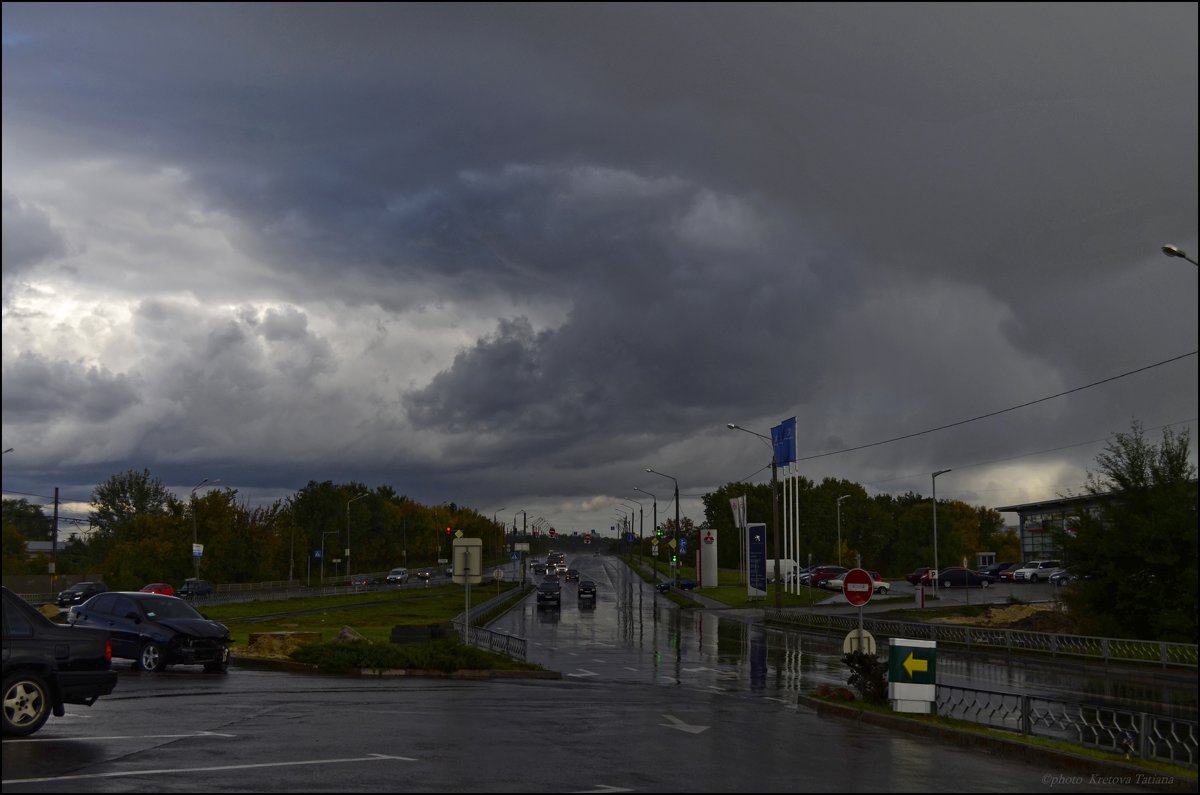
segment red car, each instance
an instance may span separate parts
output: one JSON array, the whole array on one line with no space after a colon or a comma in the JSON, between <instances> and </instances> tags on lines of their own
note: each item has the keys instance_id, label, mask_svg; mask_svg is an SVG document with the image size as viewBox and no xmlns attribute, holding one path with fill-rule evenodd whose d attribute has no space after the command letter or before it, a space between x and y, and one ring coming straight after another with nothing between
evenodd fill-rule
<instances>
[{"instance_id":1,"label":"red car","mask_svg":"<svg viewBox=\"0 0 1200 795\"><path fill-rule=\"evenodd\" d=\"M906 580L915 587L924 579L930 570L930 567L919 567L905 577Z\"/></svg>"},{"instance_id":2,"label":"red car","mask_svg":"<svg viewBox=\"0 0 1200 795\"><path fill-rule=\"evenodd\" d=\"M828 588L827 581L836 577L840 577L850 569L840 566L826 566L819 566L813 570L809 580L809 587Z\"/></svg>"},{"instance_id":3,"label":"red car","mask_svg":"<svg viewBox=\"0 0 1200 795\"><path fill-rule=\"evenodd\" d=\"M139 591L174 596L176 592L174 588L170 584L161 582L148 584L141 588Z\"/></svg>"}]
</instances>

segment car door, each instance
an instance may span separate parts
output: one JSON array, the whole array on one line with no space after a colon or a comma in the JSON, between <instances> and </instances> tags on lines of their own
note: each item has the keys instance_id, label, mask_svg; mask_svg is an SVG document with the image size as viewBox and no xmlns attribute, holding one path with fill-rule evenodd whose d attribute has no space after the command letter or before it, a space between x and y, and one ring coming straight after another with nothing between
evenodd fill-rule
<instances>
[{"instance_id":1,"label":"car door","mask_svg":"<svg viewBox=\"0 0 1200 795\"><path fill-rule=\"evenodd\" d=\"M112 635L114 656L125 658L136 658L140 649L141 621L141 612L133 601L119 594L109 594L110 598L105 601L106 611L103 616L104 622L96 625L108 628Z\"/></svg>"}]
</instances>

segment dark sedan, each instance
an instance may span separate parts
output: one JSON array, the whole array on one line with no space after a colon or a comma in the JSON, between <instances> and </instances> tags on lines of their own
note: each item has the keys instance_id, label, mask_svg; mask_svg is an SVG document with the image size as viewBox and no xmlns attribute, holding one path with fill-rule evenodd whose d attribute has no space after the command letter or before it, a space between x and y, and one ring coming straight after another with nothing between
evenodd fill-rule
<instances>
[{"instance_id":1,"label":"dark sedan","mask_svg":"<svg viewBox=\"0 0 1200 795\"><path fill-rule=\"evenodd\" d=\"M581 606L587 604L594 606L596 601L597 595L596 585L594 581L590 580L581 580L578 585L577 592L577 597L578 601Z\"/></svg>"},{"instance_id":2,"label":"dark sedan","mask_svg":"<svg viewBox=\"0 0 1200 795\"><path fill-rule=\"evenodd\" d=\"M988 578L975 571L959 567L945 569L937 573L937 583L941 588L964 587L988 587L991 583ZM928 587L933 583L928 573L921 580L921 584Z\"/></svg>"},{"instance_id":3,"label":"dark sedan","mask_svg":"<svg viewBox=\"0 0 1200 795\"><path fill-rule=\"evenodd\" d=\"M172 664L200 664L208 672L224 672L228 668L231 640L228 629L224 625L206 618L182 598L139 592L107 592L71 609L67 622L77 626L90 626L110 630L112 638L114 657L134 660L138 668L147 671L158 671Z\"/></svg>"},{"instance_id":4,"label":"dark sedan","mask_svg":"<svg viewBox=\"0 0 1200 795\"><path fill-rule=\"evenodd\" d=\"M63 626L52 622L5 586L3 592L3 731L4 735L27 736L39 730L51 714L63 717L65 704L91 705L101 696L111 693L117 682L117 673L111 670L112 647L107 632Z\"/></svg>"},{"instance_id":5,"label":"dark sedan","mask_svg":"<svg viewBox=\"0 0 1200 795\"><path fill-rule=\"evenodd\" d=\"M59 607L67 607L83 603L97 594L105 592L109 589L102 581L85 581L73 585L59 593L56 600Z\"/></svg>"}]
</instances>

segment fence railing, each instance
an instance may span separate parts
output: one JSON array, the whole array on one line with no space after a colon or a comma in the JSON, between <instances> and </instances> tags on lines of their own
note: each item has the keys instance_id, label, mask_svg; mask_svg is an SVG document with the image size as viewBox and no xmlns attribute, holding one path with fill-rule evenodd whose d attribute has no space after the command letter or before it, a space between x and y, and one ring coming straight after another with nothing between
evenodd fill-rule
<instances>
[{"instance_id":1,"label":"fence railing","mask_svg":"<svg viewBox=\"0 0 1200 795\"><path fill-rule=\"evenodd\" d=\"M470 645L523 661L527 659L527 642L525 638L493 631L481 626L477 626L477 622L498 611L503 611L520 601L528 593L526 589L518 587L477 605L473 605L469 611L470 621L465 640ZM461 637L463 631L463 625L466 614L460 614L453 619L452 624Z\"/></svg>"},{"instance_id":2,"label":"fence railing","mask_svg":"<svg viewBox=\"0 0 1200 795\"><path fill-rule=\"evenodd\" d=\"M1114 753L1197 768L1197 721L1176 717L1111 707L1081 704L1038 696L1001 692L938 684L937 689L937 713L942 716L955 718L1028 735L1060 740Z\"/></svg>"},{"instance_id":3,"label":"fence railing","mask_svg":"<svg viewBox=\"0 0 1200 795\"><path fill-rule=\"evenodd\" d=\"M914 622L874 618L863 618L864 628L879 636L934 640L940 644L952 644L970 649L1089 659L1106 662L1144 663L1157 666L1196 669L1198 661L1197 644L1189 644L1084 636L928 622ZM848 631L858 627L858 617L853 615L816 613L802 610L769 608L764 611L765 621L828 631Z\"/></svg>"}]
</instances>

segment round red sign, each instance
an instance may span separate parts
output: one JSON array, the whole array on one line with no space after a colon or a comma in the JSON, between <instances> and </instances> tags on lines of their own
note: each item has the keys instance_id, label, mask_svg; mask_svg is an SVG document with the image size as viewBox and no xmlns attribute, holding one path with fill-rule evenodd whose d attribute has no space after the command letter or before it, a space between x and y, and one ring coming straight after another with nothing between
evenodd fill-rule
<instances>
[{"instance_id":1,"label":"round red sign","mask_svg":"<svg viewBox=\"0 0 1200 795\"><path fill-rule=\"evenodd\" d=\"M865 570L855 568L847 572L843 577L843 594L849 603L856 606L862 606L869 602L873 592L874 584L872 576Z\"/></svg>"}]
</instances>

